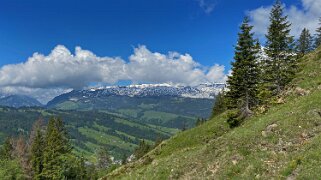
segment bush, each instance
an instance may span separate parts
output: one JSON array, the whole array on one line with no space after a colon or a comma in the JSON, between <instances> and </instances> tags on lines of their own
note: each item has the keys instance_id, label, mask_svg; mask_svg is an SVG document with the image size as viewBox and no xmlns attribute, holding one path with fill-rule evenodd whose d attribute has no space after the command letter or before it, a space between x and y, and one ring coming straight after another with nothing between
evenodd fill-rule
<instances>
[{"instance_id":1,"label":"bush","mask_svg":"<svg viewBox=\"0 0 321 180\"><path fill-rule=\"evenodd\" d=\"M234 128L239 126L242 122L243 120L244 119L240 117L240 111L238 110L232 110L234 111L229 111L227 115L227 123L228 123L230 128Z\"/></svg>"}]
</instances>

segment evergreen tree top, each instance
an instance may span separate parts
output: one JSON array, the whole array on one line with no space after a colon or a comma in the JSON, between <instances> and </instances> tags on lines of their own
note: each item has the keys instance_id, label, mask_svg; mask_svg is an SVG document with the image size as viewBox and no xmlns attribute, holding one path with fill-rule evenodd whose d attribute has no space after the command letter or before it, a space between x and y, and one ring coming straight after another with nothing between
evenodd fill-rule
<instances>
[{"instance_id":1,"label":"evergreen tree top","mask_svg":"<svg viewBox=\"0 0 321 180\"><path fill-rule=\"evenodd\" d=\"M320 25L317 29L316 32L315 47L316 48L318 48L320 45L321 47L321 16L319 20L319 25Z\"/></svg>"},{"instance_id":2,"label":"evergreen tree top","mask_svg":"<svg viewBox=\"0 0 321 180\"><path fill-rule=\"evenodd\" d=\"M284 13L284 7L280 0L277 0L273 6L270 15L270 24L268 28L268 32L266 35L266 40L267 38L266 46L267 52L271 57L276 56L283 52L289 51L291 49L294 37L290 35L290 30L291 24L288 20L288 18Z\"/></svg>"}]
</instances>

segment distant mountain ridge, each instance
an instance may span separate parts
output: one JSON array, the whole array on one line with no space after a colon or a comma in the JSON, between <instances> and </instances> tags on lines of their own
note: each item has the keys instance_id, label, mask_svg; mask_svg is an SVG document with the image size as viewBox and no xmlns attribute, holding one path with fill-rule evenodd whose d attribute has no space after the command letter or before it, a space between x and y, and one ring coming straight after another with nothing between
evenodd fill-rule
<instances>
[{"instance_id":1,"label":"distant mountain ridge","mask_svg":"<svg viewBox=\"0 0 321 180\"><path fill-rule=\"evenodd\" d=\"M110 86L97 88L93 88L85 90L75 90L69 93L62 95L62 96L66 95L70 95L71 97L76 94L81 94L85 97L95 97L118 96L141 97L159 97L163 96L182 97L192 98L209 99L214 99L217 94L227 85L223 83L214 83L212 84L201 84L197 86L184 86L165 84L144 84L140 85L118 86Z\"/></svg>"},{"instance_id":2,"label":"distant mountain ridge","mask_svg":"<svg viewBox=\"0 0 321 180\"><path fill-rule=\"evenodd\" d=\"M0 106L5 106L18 108L23 107L39 107L43 106L39 101L35 99L28 96L22 95L12 95L8 96L0 96Z\"/></svg>"},{"instance_id":3,"label":"distant mountain ridge","mask_svg":"<svg viewBox=\"0 0 321 180\"><path fill-rule=\"evenodd\" d=\"M146 123L173 128L193 127L197 118L207 118L210 116L215 97L225 86L225 84L202 84L194 87L188 86L178 86L166 84L144 84L140 85L118 86L113 86L94 88L83 90L74 90L68 93L58 96L48 103L46 107L50 109L67 110L72 110L89 111L93 110L102 111L106 111L111 113L118 114L141 123Z\"/></svg>"}]
</instances>

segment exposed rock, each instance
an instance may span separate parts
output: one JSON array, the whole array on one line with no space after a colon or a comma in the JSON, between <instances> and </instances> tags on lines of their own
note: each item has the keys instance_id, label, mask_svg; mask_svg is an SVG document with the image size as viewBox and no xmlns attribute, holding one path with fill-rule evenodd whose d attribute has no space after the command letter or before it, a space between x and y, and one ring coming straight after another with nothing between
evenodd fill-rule
<instances>
[{"instance_id":1,"label":"exposed rock","mask_svg":"<svg viewBox=\"0 0 321 180\"><path fill-rule=\"evenodd\" d=\"M267 126L266 130L267 132L271 132L275 130L278 126L278 125L274 123L275 124L272 124L268 126Z\"/></svg>"},{"instance_id":2,"label":"exposed rock","mask_svg":"<svg viewBox=\"0 0 321 180\"><path fill-rule=\"evenodd\" d=\"M278 99L277 100L277 104L284 104L285 102L285 101L282 97Z\"/></svg>"},{"instance_id":3,"label":"exposed rock","mask_svg":"<svg viewBox=\"0 0 321 180\"><path fill-rule=\"evenodd\" d=\"M301 138L306 139L309 137L307 133L305 133L305 132L301 134Z\"/></svg>"},{"instance_id":4,"label":"exposed rock","mask_svg":"<svg viewBox=\"0 0 321 180\"><path fill-rule=\"evenodd\" d=\"M274 131L275 131L275 130L278 126L278 125L274 123L275 124L272 124L266 127L266 129L261 132L261 135L264 137L266 137Z\"/></svg>"},{"instance_id":5,"label":"exposed rock","mask_svg":"<svg viewBox=\"0 0 321 180\"><path fill-rule=\"evenodd\" d=\"M300 96L305 96L311 93L309 92L311 91L307 90L303 89L303 88L298 87L295 89L295 93Z\"/></svg>"}]
</instances>

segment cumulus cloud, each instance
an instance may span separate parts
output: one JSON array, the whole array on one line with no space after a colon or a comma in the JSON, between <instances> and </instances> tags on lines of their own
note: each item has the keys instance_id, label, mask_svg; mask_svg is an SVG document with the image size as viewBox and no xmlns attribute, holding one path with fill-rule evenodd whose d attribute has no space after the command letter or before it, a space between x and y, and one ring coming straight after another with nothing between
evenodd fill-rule
<instances>
[{"instance_id":1,"label":"cumulus cloud","mask_svg":"<svg viewBox=\"0 0 321 180\"><path fill-rule=\"evenodd\" d=\"M166 55L158 53L157 52L153 53L144 46L140 46L139 48L135 48L134 53L129 59L130 61L127 65L129 80L136 82L144 82L165 83L169 83L191 85L195 85L200 83L210 81L206 77L206 72L202 69L201 65L194 61L192 57L188 54L183 55L176 52L170 52Z\"/></svg>"},{"instance_id":2,"label":"cumulus cloud","mask_svg":"<svg viewBox=\"0 0 321 180\"><path fill-rule=\"evenodd\" d=\"M288 15L288 19L292 24L291 30L291 34L297 37L299 36L303 28L308 28L313 34L318 26L318 20L321 15L321 0L301 0L302 7L298 7L293 5L287 6L285 4L285 14ZM254 26L254 31L257 35L262 37L266 34L269 23L269 19L270 13L272 6L266 7L260 7L254 10L249 11L248 13L251 18L252 22Z\"/></svg>"},{"instance_id":3,"label":"cumulus cloud","mask_svg":"<svg viewBox=\"0 0 321 180\"><path fill-rule=\"evenodd\" d=\"M102 58L96 56L90 51L83 50L79 47L76 47L74 56L68 49L63 46L59 45L47 56L37 53L36 53L25 62L18 64L6 65L0 69L0 86L21 86L33 88L67 87L80 88L91 82L100 82L115 83L122 77L124 61L118 58L110 58L106 57Z\"/></svg>"},{"instance_id":4,"label":"cumulus cloud","mask_svg":"<svg viewBox=\"0 0 321 180\"><path fill-rule=\"evenodd\" d=\"M199 4L199 5L203 10L206 14L208 14L212 13L214 9L216 4L214 4L216 3L212 1L214 0L197 0Z\"/></svg>"},{"instance_id":5,"label":"cumulus cloud","mask_svg":"<svg viewBox=\"0 0 321 180\"><path fill-rule=\"evenodd\" d=\"M70 89L80 89L96 83L113 84L123 80L130 81L134 83L166 83L188 85L195 85L208 82L225 82L226 78L224 66L216 65L209 67L203 66L196 62L190 54L181 54L177 52L171 52L164 54L149 51L146 46L140 46L134 49L134 53L126 61L118 57L99 57L90 51L81 49L80 47L76 47L74 54L64 46L58 44L48 56L39 53L35 53L25 62L18 64L11 64L3 66L0 70L0 93L9 94L15 94L17 93L31 95L45 101L52 97L62 93Z\"/></svg>"}]
</instances>

